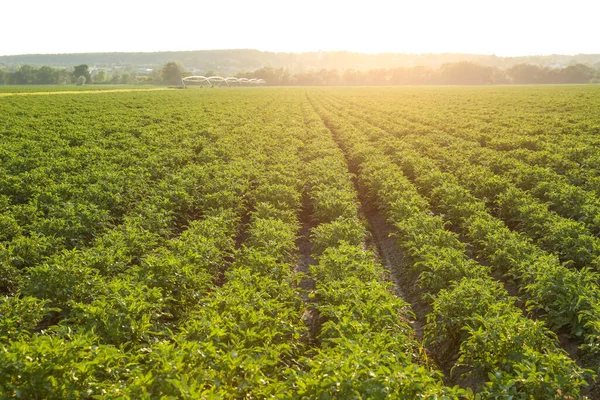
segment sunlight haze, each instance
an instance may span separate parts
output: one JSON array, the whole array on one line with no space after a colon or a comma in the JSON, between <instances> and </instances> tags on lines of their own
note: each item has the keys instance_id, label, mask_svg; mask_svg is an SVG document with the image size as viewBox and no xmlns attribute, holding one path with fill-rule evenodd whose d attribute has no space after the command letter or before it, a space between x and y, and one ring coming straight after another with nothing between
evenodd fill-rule
<instances>
[{"instance_id":1,"label":"sunlight haze","mask_svg":"<svg viewBox=\"0 0 600 400\"><path fill-rule=\"evenodd\" d=\"M470 53L506 56L556 54L600 53L597 37L597 17L600 10L600 2L576 0L568 2L511 0L500 2L464 1L373 1L367 2L317 1L313 0L288 2L262 0L253 2L237 1L208 3L195 1L165 2L132 2L111 0L85 3L68 0L50 2L34 0L26 3L10 2L2 5L3 22L0 26L0 33L4 39L0 44L0 55L41 53L119 52L226 49L244 48L281 52L331 51L340 50L373 53L386 52L409 53Z\"/></svg>"}]
</instances>

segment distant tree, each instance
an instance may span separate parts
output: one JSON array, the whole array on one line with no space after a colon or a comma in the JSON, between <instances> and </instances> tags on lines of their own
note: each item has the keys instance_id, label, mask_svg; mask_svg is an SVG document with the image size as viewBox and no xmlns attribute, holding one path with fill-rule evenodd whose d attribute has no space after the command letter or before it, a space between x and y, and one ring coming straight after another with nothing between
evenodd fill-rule
<instances>
[{"instance_id":1,"label":"distant tree","mask_svg":"<svg viewBox=\"0 0 600 400\"><path fill-rule=\"evenodd\" d=\"M305 72L300 72L294 75L293 80L293 84L303 86L323 85L323 74L321 74L321 71L303 71Z\"/></svg>"},{"instance_id":2,"label":"distant tree","mask_svg":"<svg viewBox=\"0 0 600 400\"><path fill-rule=\"evenodd\" d=\"M408 69L403 67L398 67L391 70L390 71L390 84L395 85L405 85L410 83L409 74Z\"/></svg>"},{"instance_id":3,"label":"distant tree","mask_svg":"<svg viewBox=\"0 0 600 400\"><path fill-rule=\"evenodd\" d=\"M558 75L560 81L556 83L588 83L595 75L595 71L594 69L582 64L577 64L575 65L571 65L561 70Z\"/></svg>"},{"instance_id":4,"label":"distant tree","mask_svg":"<svg viewBox=\"0 0 600 400\"><path fill-rule=\"evenodd\" d=\"M507 75L512 78L513 82L519 84L525 84L542 83L545 78L546 74L543 68L539 66L530 64L518 64L507 70Z\"/></svg>"},{"instance_id":5,"label":"distant tree","mask_svg":"<svg viewBox=\"0 0 600 400\"><path fill-rule=\"evenodd\" d=\"M183 71L183 67L175 62L169 62L162 67L161 75L163 82L173 85L177 85L181 84L182 75Z\"/></svg>"},{"instance_id":6,"label":"distant tree","mask_svg":"<svg viewBox=\"0 0 600 400\"><path fill-rule=\"evenodd\" d=\"M347 69L344 73L342 77L342 79L345 85L364 85L364 74L360 71L352 69Z\"/></svg>"},{"instance_id":7,"label":"distant tree","mask_svg":"<svg viewBox=\"0 0 600 400\"><path fill-rule=\"evenodd\" d=\"M159 69L153 69L149 76L150 78L151 83L159 84L162 80L161 75L161 70Z\"/></svg>"},{"instance_id":8,"label":"distant tree","mask_svg":"<svg viewBox=\"0 0 600 400\"><path fill-rule=\"evenodd\" d=\"M86 83L86 79L85 76L82 75L77 78L76 82L75 82L77 86L81 86L85 84Z\"/></svg>"},{"instance_id":9,"label":"distant tree","mask_svg":"<svg viewBox=\"0 0 600 400\"><path fill-rule=\"evenodd\" d=\"M67 84L69 81L72 74L72 72L67 70L68 69L57 69L55 72L56 79L56 83L62 85Z\"/></svg>"},{"instance_id":10,"label":"distant tree","mask_svg":"<svg viewBox=\"0 0 600 400\"><path fill-rule=\"evenodd\" d=\"M510 84L511 82L510 77L508 77L506 71L497 67L492 67L492 79L494 84Z\"/></svg>"},{"instance_id":11,"label":"distant tree","mask_svg":"<svg viewBox=\"0 0 600 400\"><path fill-rule=\"evenodd\" d=\"M447 84L472 85L481 85L494 83L493 78L493 69L473 62L463 61L464 62L448 63L442 65L439 72L440 79L440 83Z\"/></svg>"},{"instance_id":12,"label":"distant tree","mask_svg":"<svg viewBox=\"0 0 600 400\"><path fill-rule=\"evenodd\" d=\"M13 85L17 84L16 82L16 78L17 72L6 71L4 77L4 83L7 85Z\"/></svg>"},{"instance_id":13,"label":"distant tree","mask_svg":"<svg viewBox=\"0 0 600 400\"><path fill-rule=\"evenodd\" d=\"M404 67L399 67L388 71L389 79L389 83L393 85L418 85L434 83L430 80L432 80L433 71L428 68L421 66L417 66L415 67L406 68Z\"/></svg>"},{"instance_id":14,"label":"distant tree","mask_svg":"<svg viewBox=\"0 0 600 400\"><path fill-rule=\"evenodd\" d=\"M57 77L56 70L49 66L42 66L37 70L36 79L35 83L44 85L49 84L57 84Z\"/></svg>"},{"instance_id":15,"label":"distant tree","mask_svg":"<svg viewBox=\"0 0 600 400\"><path fill-rule=\"evenodd\" d=\"M35 68L29 65L24 65L19 68L19 70L15 72L15 84L31 84L34 82L35 78L37 72Z\"/></svg>"},{"instance_id":16,"label":"distant tree","mask_svg":"<svg viewBox=\"0 0 600 400\"><path fill-rule=\"evenodd\" d=\"M128 84L132 83L132 77L134 81L135 80L135 76L131 77L133 76L131 74L126 72L121 75L119 83L122 84Z\"/></svg>"},{"instance_id":17,"label":"distant tree","mask_svg":"<svg viewBox=\"0 0 600 400\"><path fill-rule=\"evenodd\" d=\"M366 76L367 80L366 84L371 85L388 85L390 81L391 75L390 70L382 69L372 69L367 72Z\"/></svg>"},{"instance_id":18,"label":"distant tree","mask_svg":"<svg viewBox=\"0 0 600 400\"><path fill-rule=\"evenodd\" d=\"M262 68L255 70L251 72L244 73L240 73L236 75L239 78L258 79L262 79L269 85L283 85L291 83L291 76L288 71L284 68L280 68L276 69L272 67L262 67Z\"/></svg>"},{"instance_id":19,"label":"distant tree","mask_svg":"<svg viewBox=\"0 0 600 400\"><path fill-rule=\"evenodd\" d=\"M105 83L106 79L106 74L105 70L99 70L97 74L95 75L93 79L94 83L98 84Z\"/></svg>"},{"instance_id":20,"label":"distant tree","mask_svg":"<svg viewBox=\"0 0 600 400\"><path fill-rule=\"evenodd\" d=\"M324 77L324 83L327 85L340 85L342 82L342 76L339 70L337 69L330 69L325 72L323 79Z\"/></svg>"},{"instance_id":21,"label":"distant tree","mask_svg":"<svg viewBox=\"0 0 600 400\"><path fill-rule=\"evenodd\" d=\"M79 77L83 76L85 78L85 82L89 83L93 82L90 75L89 68L87 64L82 64L74 67L73 75L73 79L77 82L79 78Z\"/></svg>"},{"instance_id":22,"label":"distant tree","mask_svg":"<svg viewBox=\"0 0 600 400\"><path fill-rule=\"evenodd\" d=\"M598 67L595 72L594 76L591 81L593 83L600 83L600 67Z\"/></svg>"},{"instance_id":23,"label":"distant tree","mask_svg":"<svg viewBox=\"0 0 600 400\"><path fill-rule=\"evenodd\" d=\"M144 76L140 76L136 77L136 84L148 85L153 83L152 77L150 75L146 75Z\"/></svg>"},{"instance_id":24,"label":"distant tree","mask_svg":"<svg viewBox=\"0 0 600 400\"><path fill-rule=\"evenodd\" d=\"M409 69L410 79L410 85L417 85L432 84L432 79L433 72L431 69L424 66L414 66Z\"/></svg>"},{"instance_id":25,"label":"distant tree","mask_svg":"<svg viewBox=\"0 0 600 400\"><path fill-rule=\"evenodd\" d=\"M5 83L5 81L6 71L5 71L1 69L0 70L0 85L4 85Z\"/></svg>"},{"instance_id":26,"label":"distant tree","mask_svg":"<svg viewBox=\"0 0 600 400\"><path fill-rule=\"evenodd\" d=\"M112 84L116 84L120 83L121 79L121 75L118 71L114 70L112 71L110 82Z\"/></svg>"}]
</instances>

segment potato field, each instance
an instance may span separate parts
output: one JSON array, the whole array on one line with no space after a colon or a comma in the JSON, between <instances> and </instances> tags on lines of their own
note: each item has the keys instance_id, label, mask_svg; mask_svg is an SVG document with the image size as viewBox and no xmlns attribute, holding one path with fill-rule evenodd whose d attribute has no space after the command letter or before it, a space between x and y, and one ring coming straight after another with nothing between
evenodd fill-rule
<instances>
[{"instance_id":1,"label":"potato field","mask_svg":"<svg viewBox=\"0 0 600 400\"><path fill-rule=\"evenodd\" d=\"M238 88L38 94L19 95L14 88L0 95L0 399L215 399L219 398L348 399L456 399L460 398L545 399L600 398L596 379L600 366L600 86L312 88Z\"/></svg>"}]
</instances>

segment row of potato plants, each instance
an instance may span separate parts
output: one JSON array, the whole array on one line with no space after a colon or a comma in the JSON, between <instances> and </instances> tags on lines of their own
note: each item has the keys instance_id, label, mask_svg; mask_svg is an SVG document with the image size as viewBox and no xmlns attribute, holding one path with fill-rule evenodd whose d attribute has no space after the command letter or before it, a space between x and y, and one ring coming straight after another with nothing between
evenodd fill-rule
<instances>
[{"instance_id":1,"label":"row of potato plants","mask_svg":"<svg viewBox=\"0 0 600 400\"><path fill-rule=\"evenodd\" d=\"M541 250L522 235L509 229L503 221L491 215L486 208L486 204L474 196L465 188L459 184L455 176L441 171L432 163L421 155L399 150L396 156L400 163L412 172L414 178L424 195L428 196L436 211L443 214L466 238L474 247L476 254L500 272L516 282L520 291L519 297L527 302L527 308L543 318L553 330L560 332L567 328L572 339L584 338L581 348L583 356L590 367L597 367L600 355L600 289L597 283L600 276L588 268L572 269L562 264L557 256Z\"/></svg>"},{"instance_id":2,"label":"row of potato plants","mask_svg":"<svg viewBox=\"0 0 600 400\"><path fill-rule=\"evenodd\" d=\"M224 140L226 129L216 135L210 143L202 148L196 156L204 161L202 165L190 164L181 169L175 171L162 180L139 202L131 204L131 209L120 224L100 235L81 249L71 249L47 258L44 262L22 270L25 282L24 292L42 298L51 298L56 306L63 308L73 293L86 293L69 284L68 275L89 277L89 281L94 281L95 273L108 278L129 271L132 267L139 266L141 258L152 249L163 245L167 239L179 233L178 225L185 223L184 218L197 217L201 215L204 209L208 209L217 204L235 203L237 194L243 190L243 183L245 166L240 154L235 162L223 164L223 155L230 158L241 151L235 149L236 144L229 138ZM80 285L79 279L75 279L71 285ZM38 240L36 247L43 247ZM239 118L235 123L239 125Z\"/></svg>"},{"instance_id":3,"label":"row of potato plants","mask_svg":"<svg viewBox=\"0 0 600 400\"><path fill-rule=\"evenodd\" d=\"M164 116L164 110L148 107L154 99L148 95L124 99L106 94L94 99L53 99L48 103L23 100L12 108L2 105L12 117L3 122L8 134L2 136L1 178L0 192L0 256L2 272L0 291L6 295L14 292L27 268L38 265L50 257L65 251L85 249L132 219L165 238L176 236L187 221L198 217L200 199L195 179L203 170L197 166L225 156L230 150L216 152L212 146L213 139L229 147L222 133L248 119L262 107L260 103L236 113L237 118L230 118L230 124L222 123L222 117L195 116L201 122L196 131ZM218 109L223 100L215 99L212 106ZM122 101L121 108L111 104L117 99ZM181 100L172 106L176 108L182 106ZM22 113L15 112L20 105ZM198 107L187 105L191 110Z\"/></svg>"},{"instance_id":4,"label":"row of potato plants","mask_svg":"<svg viewBox=\"0 0 600 400\"><path fill-rule=\"evenodd\" d=\"M505 289L490 277L490 268L469 259L465 253L465 245L460 242L457 235L447 230L442 218L431 214L428 203L393 161L371 143L366 132L357 128L313 99L318 112L339 137L352 161L359 169L360 186L381 209L397 230L399 248L412 258L414 267L419 273L418 282L424 296L432 303L425 327L427 341L440 361L457 372L469 375L480 394L485 397L525 396L534 398L541 397L580 396L580 387L585 385L584 373L558 346L557 339L542 323L525 318Z\"/></svg>"},{"instance_id":5,"label":"row of potato plants","mask_svg":"<svg viewBox=\"0 0 600 400\"><path fill-rule=\"evenodd\" d=\"M260 398L276 396L286 391L286 376L296 365L305 347L307 328L302 320L304 305L297 286L298 279L294 269L297 249L296 244L299 229L298 214L301 203L301 180L299 174L298 141L290 134L289 120L294 113L287 105L270 114L272 126L264 125L260 127L259 134L250 144L258 163L252 166L255 175L250 190L245 194L250 212L246 235L235 261L226 273L226 281L223 286L216 288L201 301L202 307L191 315L180 335L182 341L196 346L198 350L192 352L184 348L187 361L182 370L170 374L172 389L168 393L178 397L200 398L210 396L233 398L251 397ZM173 356L167 352L160 359L162 372L166 370ZM164 392L150 392L152 398ZM148 371L152 374L157 369L153 368Z\"/></svg>"},{"instance_id":6,"label":"row of potato plants","mask_svg":"<svg viewBox=\"0 0 600 400\"><path fill-rule=\"evenodd\" d=\"M134 390L137 386L128 381L138 374L147 361L139 356L154 353L154 346L160 347L173 339L172 334L177 328L177 322L198 306L199 300L211 287L217 272L228 258L232 257L237 219L236 210L224 206L223 210L213 209L201 220L193 221L183 234L143 256L138 265L132 265L126 271L111 277L101 275L93 264L106 261L81 253L69 254L34 269L22 291L1 301L3 320L1 339L4 345L0 357L0 389L10 397L17 394L31 398L73 398L104 394L119 395L124 387ZM127 250L114 243L112 258L125 264L132 262ZM129 231L129 238L139 242L146 237L139 231ZM150 385L150 375L145 373L143 387Z\"/></svg>"},{"instance_id":7,"label":"row of potato plants","mask_svg":"<svg viewBox=\"0 0 600 400\"><path fill-rule=\"evenodd\" d=\"M600 110L600 104L597 100L598 87L557 87L545 87L547 88L523 87L485 89L475 88L433 88L429 90L414 88L383 90L364 89L360 90L336 91L336 95L360 104L388 104L391 119L407 119L416 123L439 128L444 131L464 137L471 137L489 145L493 149L501 151L527 148L537 150L545 149L545 145L555 145L563 141L573 144L575 138L588 145L598 145L598 138L587 133L598 132L600 125L595 117ZM584 146L575 146L571 149L578 153ZM593 154L587 150L585 156ZM563 151L570 151L564 147Z\"/></svg>"},{"instance_id":8,"label":"row of potato plants","mask_svg":"<svg viewBox=\"0 0 600 400\"><path fill-rule=\"evenodd\" d=\"M507 178L496 174L487 166L466 163L460 166L452 165L445 161L450 157L449 153L438 147L431 147L436 142L432 140L421 140L420 149L428 148L426 155L438 160L440 165L457 177L462 184L469 188L474 195L486 201L489 207L513 229L523 232L534 240L539 246L548 251L557 254L563 262L571 262L576 268L590 267L596 270L600 269L600 239L593 235L583 222L561 216L550 209L547 203L540 202L531 192L519 188Z\"/></svg>"},{"instance_id":9,"label":"row of potato plants","mask_svg":"<svg viewBox=\"0 0 600 400\"><path fill-rule=\"evenodd\" d=\"M121 224L99 236L89 247L69 250L27 269L23 282L13 296L2 298L0 306L3 323L0 332L3 347L0 353L0 392L13 396L36 398L77 398L95 395L131 395L138 397L157 395L178 386L169 381L176 378L184 382L188 378L172 366L193 355L185 350L192 350L193 345L183 340L177 332L194 312L203 309L202 299L222 280L221 272L234 258L235 239L245 207L243 196L248 190L257 157L250 157L239 143L251 143L261 125L259 120L252 120L254 109L242 119L233 118L232 124L239 127L247 123L246 129L211 131L212 140L200 149L206 162L173 173L177 178L171 184L179 197L195 199L197 220L186 222L182 232L171 229L178 217L168 191L143 199Z\"/></svg>"},{"instance_id":10,"label":"row of potato plants","mask_svg":"<svg viewBox=\"0 0 600 400\"><path fill-rule=\"evenodd\" d=\"M455 152L445 148L436 137L419 134L403 135L401 140L396 141L389 146L412 146L425 154L438 160L441 167L457 176L463 184L467 185L477 197L486 200L495 213L506 221L510 227L524 232L535 240L545 250L558 254L562 261L571 262L577 267L590 267L594 269L600 268L600 239L596 238L581 222L562 217L548 209L548 205L540 203L532 194L517 187L508 178L497 175L486 166L470 164L467 160L459 159L458 163L455 158ZM350 118L361 123L367 123L361 119L346 114ZM337 105L337 109L343 112L343 107Z\"/></svg>"},{"instance_id":11,"label":"row of potato plants","mask_svg":"<svg viewBox=\"0 0 600 400\"><path fill-rule=\"evenodd\" d=\"M436 88L433 92L421 91L414 93L409 90L377 91L377 102L367 89L361 94L358 90L346 92L336 91L336 97L344 99L359 107L373 106L376 110L382 103L389 104L386 108L386 119L393 122L410 120L413 125L411 130L415 132L424 127L429 130L435 128L459 137L477 142L481 145L505 155L511 155L530 164L552 169L567 178L574 184L599 195L600 169L600 157L593 149L599 145L596 133L600 131L600 124L591 110L600 105L593 95L595 88L561 88L555 87L543 89L523 87L491 92L484 90L473 91Z\"/></svg>"},{"instance_id":12,"label":"row of potato plants","mask_svg":"<svg viewBox=\"0 0 600 400\"><path fill-rule=\"evenodd\" d=\"M447 152L452 152L454 165L461 163L465 165L473 164L485 166L495 174L506 178L519 188L527 191L544 203L548 203L549 209L564 217L582 222L594 235L598 236L600 232L600 201L595 193L571 184L567 178L543 167L529 165L519 160L499 152L481 147L477 145L471 146L467 142L443 135L436 134L432 137L447 149Z\"/></svg>"},{"instance_id":13,"label":"row of potato plants","mask_svg":"<svg viewBox=\"0 0 600 400\"><path fill-rule=\"evenodd\" d=\"M565 177L570 183L596 195L600 197L600 156L594 151L595 147L583 144L583 145L576 139L572 142L562 142L546 149L535 151L516 149L507 151L504 153L529 164L542 167L553 171Z\"/></svg>"},{"instance_id":14,"label":"row of potato plants","mask_svg":"<svg viewBox=\"0 0 600 400\"><path fill-rule=\"evenodd\" d=\"M404 174L414 181L423 195L427 196L438 211L458 229L474 247L478 257L485 260L502 274L506 274L517 283L520 290L520 297L527 301L529 310L543 317L556 332L568 326L572 339L585 338L581 348L586 363L591 367L596 366L600 355L600 332L598 322L600 318L600 289L597 284L599 276L588 268L573 270L560 263L558 257L541 250L520 234L510 230L500 219L494 217L488 212L485 202L477 198L461 185L455 176L442 170L434 161L424 156L425 149L435 148L435 143L428 142L428 146L422 146L420 153L406 146L405 138L397 139L388 133L371 126L362 124L363 129L376 132L373 137L384 143L383 149L402 167Z\"/></svg>"},{"instance_id":15,"label":"row of potato plants","mask_svg":"<svg viewBox=\"0 0 600 400\"><path fill-rule=\"evenodd\" d=\"M395 295L393 284L385 278L385 269L377 261L374 251L365 247L366 230L363 222L359 217L359 204L344 155L333 139L331 133L303 97L302 105L306 127L300 134L304 141L302 155L305 189L314 225L310 233L314 263L310 267L309 276L315 281L315 288L309 294L309 307L317 326L313 335L318 346L301 361L305 367L296 374L293 380L294 395L303 398L429 398L434 397L455 398L466 393L457 387L450 388L443 385L441 373L433 368L416 338L409 321L413 316L408 304Z\"/></svg>"},{"instance_id":16,"label":"row of potato plants","mask_svg":"<svg viewBox=\"0 0 600 400\"><path fill-rule=\"evenodd\" d=\"M490 168L495 174L504 176L520 188L527 191L542 201L548 203L549 209L565 217L580 221L597 237L600 232L600 201L594 192L587 191L583 188L571 184L567 178L549 169L535 165L529 165L515 157L491 148L481 146L480 142L462 138L456 131L452 134L445 133L438 128L422 126L415 133L415 127L408 124L401 124L399 119L392 113L394 117L390 118L389 105L384 109L380 106L372 107L368 105L356 106L352 103L344 102L343 106L346 110L352 109L354 115L385 129L389 129L409 140L418 132L419 138L425 134L443 147L445 154L452 154L451 158L444 159L445 163L455 166L473 164L482 165ZM428 149L429 142L423 146ZM386 119L381 118L385 114Z\"/></svg>"},{"instance_id":17,"label":"row of potato plants","mask_svg":"<svg viewBox=\"0 0 600 400\"><path fill-rule=\"evenodd\" d=\"M600 315L600 289L597 284L599 276L588 268L577 270L571 269L561 263L557 256L545 252L534 245L522 235L510 230L500 219L494 217L488 212L485 202L476 198L465 188L461 186L455 176L441 171L436 164L419 153L397 146L390 148L388 143L388 150L411 178L418 184L423 194L427 196L438 212L442 213L469 241L473 245L478 256L486 261L500 272L515 280L521 290L520 297L527 301L528 308L544 318L557 333L567 326L573 339L583 336L584 340L581 350L589 366L596 366L600 355L600 332L598 322Z\"/></svg>"}]
</instances>

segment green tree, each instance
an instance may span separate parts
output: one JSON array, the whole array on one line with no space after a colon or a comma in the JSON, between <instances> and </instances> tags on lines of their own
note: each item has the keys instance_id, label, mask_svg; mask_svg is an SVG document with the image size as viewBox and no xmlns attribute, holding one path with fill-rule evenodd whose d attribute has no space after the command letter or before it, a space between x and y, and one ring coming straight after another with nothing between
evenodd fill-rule
<instances>
[{"instance_id":1,"label":"green tree","mask_svg":"<svg viewBox=\"0 0 600 400\"><path fill-rule=\"evenodd\" d=\"M17 84L16 79L17 72L5 71L4 79L4 83L7 85L13 85Z\"/></svg>"},{"instance_id":2,"label":"green tree","mask_svg":"<svg viewBox=\"0 0 600 400\"><path fill-rule=\"evenodd\" d=\"M181 80L183 72L183 69L181 65L175 62L169 62L162 67L161 75L163 82L173 85L177 85L181 84Z\"/></svg>"},{"instance_id":3,"label":"green tree","mask_svg":"<svg viewBox=\"0 0 600 400\"><path fill-rule=\"evenodd\" d=\"M15 72L15 78L16 84L32 84L34 81L36 73L37 72L35 68L29 65L24 65L19 68L19 70Z\"/></svg>"},{"instance_id":4,"label":"green tree","mask_svg":"<svg viewBox=\"0 0 600 400\"><path fill-rule=\"evenodd\" d=\"M49 66L42 66L37 72L36 84L53 84L57 83L57 79L56 70L53 68Z\"/></svg>"},{"instance_id":5,"label":"green tree","mask_svg":"<svg viewBox=\"0 0 600 400\"><path fill-rule=\"evenodd\" d=\"M115 70L113 70L111 74L111 78L109 82L112 84L117 84L119 83L121 79L121 75L119 71Z\"/></svg>"},{"instance_id":6,"label":"green tree","mask_svg":"<svg viewBox=\"0 0 600 400\"><path fill-rule=\"evenodd\" d=\"M71 73L66 69L59 69L55 70L56 79L56 83L62 85L64 85L68 83L70 79Z\"/></svg>"},{"instance_id":7,"label":"green tree","mask_svg":"<svg viewBox=\"0 0 600 400\"><path fill-rule=\"evenodd\" d=\"M150 75L149 76L152 84L153 83L157 84L161 83L162 80L161 75L161 70L157 69L153 69Z\"/></svg>"},{"instance_id":8,"label":"green tree","mask_svg":"<svg viewBox=\"0 0 600 400\"><path fill-rule=\"evenodd\" d=\"M74 67L73 75L73 79L77 82L79 77L82 76L85 78L85 82L87 83L91 83L92 81L90 74L88 65L86 64L82 64Z\"/></svg>"},{"instance_id":9,"label":"green tree","mask_svg":"<svg viewBox=\"0 0 600 400\"><path fill-rule=\"evenodd\" d=\"M125 84L130 84L135 82L135 76L129 73L126 72L122 74L120 78L120 82L118 83Z\"/></svg>"},{"instance_id":10,"label":"green tree","mask_svg":"<svg viewBox=\"0 0 600 400\"><path fill-rule=\"evenodd\" d=\"M545 75L547 75L542 67L536 65L526 64L518 64L507 70L507 75L511 77L514 83L522 84L541 83L544 79Z\"/></svg>"},{"instance_id":11,"label":"green tree","mask_svg":"<svg viewBox=\"0 0 600 400\"><path fill-rule=\"evenodd\" d=\"M98 83L97 84L101 83L105 83L106 79L106 74L105 70L99 70L97 74L95 75L94 79L94 83Z\"/></svg>"},{"instance_id":12,"label":"green tree","mask_svg":"<svg viewBox=\"0 0 600 400\"><path fill-rule=\"evenodd\" d=\"M466 61L442 64L439 73L441 83L448 84L475 85L492 84L494 72L493 68Z\"/></svg>"},{"instance_id":13,"label":"green tree","mask_svg":"<svg viewBox=\"0 0 600 400\"><path fill-rule=\"evenodd\" d=\"M595 73L594 69L582 64L577 64L575 65L571 65L565 68L560 71L559 76L560 83L587 83L594 77Z\"/></svg>"}]
</instances>

